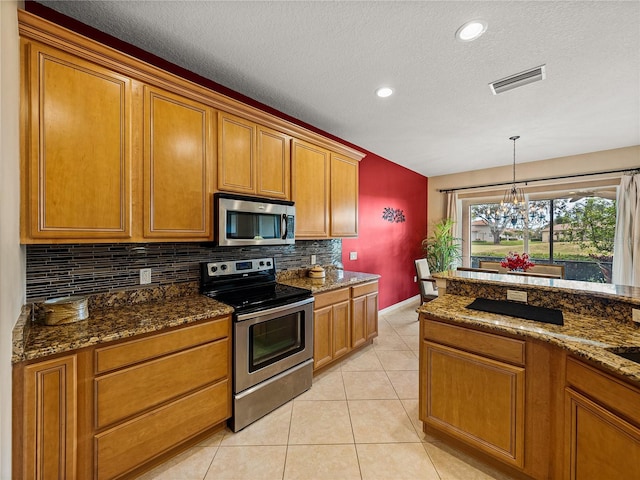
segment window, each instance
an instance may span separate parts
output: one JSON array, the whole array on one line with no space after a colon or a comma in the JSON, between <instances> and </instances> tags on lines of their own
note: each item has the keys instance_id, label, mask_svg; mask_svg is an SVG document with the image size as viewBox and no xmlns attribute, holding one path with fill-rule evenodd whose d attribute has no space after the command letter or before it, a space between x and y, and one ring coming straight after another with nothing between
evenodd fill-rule
<instances>
[{"instance_id":1,"label":"window","mask_svg":"<svg viewBox=\"0 0 640 480\"><path fill-rule=\"evenodd\" d=\"M616 217L615 196L615 186L608 186L600 189L551 193L538 192L534 195L527 195L528 215L515 225L501 214L500 205L494 198L478 198L466 200L462 204L468 208L462 218L468 222L468 228L463 228L464 244L469 246L466 254L470 266L478 267L481 260L500 261L510 252L527 252L534 263L552 263L565 265L565 279L610 283L614 234Z\"/></svg>"}]
</instances>

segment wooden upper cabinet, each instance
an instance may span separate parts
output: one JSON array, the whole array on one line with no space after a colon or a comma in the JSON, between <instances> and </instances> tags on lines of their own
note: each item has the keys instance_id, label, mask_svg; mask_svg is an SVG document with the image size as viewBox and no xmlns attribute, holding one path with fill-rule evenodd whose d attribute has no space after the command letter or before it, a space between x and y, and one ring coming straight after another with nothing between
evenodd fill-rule
<instances>
[{"instance_id":1,"label":"wooden upper cabinet","mask_svg":"<svg viewBox=\"0 0 640 480\"><path fill-rule=\"evenodd\" d=\"M291 158L290 151L291 137L280 132L258 125L257 130L257 171L256 194L259 196L282 199L290 199L290 182Z\"/></svg>"},{"instance_id":2,"label":"wooden upper cabinet","mask_svg":"<svg viewBox=\"0 0 640 480\"><path fill-rule=\"evenodd\" d=\"M219 116L218 143L218 190L281 199L289 199L290 171L290 147L291 137L282 133L236 116L221 112Z\"/></svg>"},{"instance_id":3,"label":"wooden upper cabinet","mask_svg":"<svg viewBox=\"0 0 640 480\"><path fill-rule=\"evenodd\" d=\"M144 236L148 238L211 239L211 183L213 161L212 130L213 112L209 107L151 86L144 86Z\"/></svg>"},{"instance_id":4,"label":"wooden upper cabinet","mask_svg":"<svg viewBox=\"0 0 640 480\"><path fill-rule=\"evenodd\" d=\"M22 44L23 63L22 67L24 127L22 240L27 243L45 239L125 239L131 237L131 190L130 186L131 150L131 81L128 77L61 51L35 42Z\"/></svg>"},{"instance_id":5,"label":"wooden upper cabinet","mask_svg":"<svg viewBox=\"0 0 640 480\"><path fill-rule=\"evenodd\" d=\"M354 237L358 235L358 175L359 161L352 159L331 152L331 167L330 172L331 178L330 201L330 230L331 236L338 237Z\"/></svg>"},{"instance_id":6,"label":"wooden upper cabinet","mask_svg":"<svg viewBox=\"0 0 640 480\"><path fill-rule=\"evenodd\" d=\"M256 124L238 117L220 111L218 121L218 190L249 194L254 194L256 190Z\"/></svg>"},{"instance_id":7,"label":"wooden upper cabinet","mask_svg":"<svg viewBox=\"0 0 640 480\"><path fill-rule=\"evenodd\" d=\"M329 206L330 184L330 152L324 149L300 140L294 139L292 143L292 199L295 203L296 211L296 217L295 234L296 238L327 238L329 234Z\"/></svg>"},{"instance_id":8,"label":"wooden upper cabinet","mask_svg":"<svg viewBox=\"0 0 640 480\"><path fill-rule=\"evenodd\" d=\"M297 202L296 237L304 239L357 236L358 160L363 154L320 135L150 65L27 12L18 9L21 63L21 106L20 110L21 158L21 243L78 243L173 241L203 241L212 238L210 194L219 191Z\"/></svg>"}]
</instances>

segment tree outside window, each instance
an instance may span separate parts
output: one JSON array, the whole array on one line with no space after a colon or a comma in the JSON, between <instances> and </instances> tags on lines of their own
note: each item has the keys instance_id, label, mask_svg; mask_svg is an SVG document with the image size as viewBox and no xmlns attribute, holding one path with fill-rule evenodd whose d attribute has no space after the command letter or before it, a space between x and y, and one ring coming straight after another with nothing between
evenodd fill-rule
<instances>
[{"instance_id":1,"label":"tree outside window","mask_svg":"<svg viewBox=\"0 0 640 480\"><path fill-rule=\"evenodd\" d=\"M489 259L504 258L510 251L527 252L535 262L564 264L567 279L603 282L611 282L611 267L616 215L615 201L597 197L574 199L560 199L538 200L530 202L528 211L533 213L519 226L513 226L510 221L501 214L499 204L485 203L471 205L470 210L471 227L470 232L472 266L477 267L480 259Z\"/></svg>"}]
</instances>

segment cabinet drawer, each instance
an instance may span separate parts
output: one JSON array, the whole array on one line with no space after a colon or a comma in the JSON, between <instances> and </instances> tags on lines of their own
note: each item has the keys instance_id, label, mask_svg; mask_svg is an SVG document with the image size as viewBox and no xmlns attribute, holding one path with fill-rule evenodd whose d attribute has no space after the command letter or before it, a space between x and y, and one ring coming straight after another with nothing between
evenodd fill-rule
<instances>
[{"instance_id":1,"label":"cabinet drawer","mask_svg":"<svg viewBox=\"0 0 640 480\"><path fill-rule=\"evenodd\" d=\"M228 336L230 321L229 317L225 317L218 320L191 326L120 344L96 349L95 354L95 373L99 374L105 372L157 357Z\"/></svg>"},{"instance_id":2,"label":"cabinet drawer","mask_svg":"<svg viewBox=\"0 0 640 480\"><path fill-rule=\"evenodd\" d=\"M207 344L131 367L124 370L105 375L95 380L96 402L96 428L100 429L111 424L198 388L228 376L228 340L224 339L216 342Z\"/></svg>"},{"instance_id":3,"label":"cabinet drawer","mask_svg":"<svg viewBox=\"0 0 640 480\"><path fill-rule=\"evenodd\" d=\"M640 426L640 390L624 382L606 374L571 357L567 357L566 380L567 384L582 392L587 396L616 411L632 421L636 426Z\"/></svg>"},{"instance_id":4,"label":"cabinet drawer","mask_svg":"<svg viewBox=\"0 0 640 480\"><path fill-rule=\"evenodd\" d=\"M318 294L314 296L315 300L314 308L317 309L325 307L325 306L346 301L348 301L350 297L350 288L345 288L337 290Z\"/></svg>"},{"instance_id":5,"label":"cabinet drawer","mask_svg":"<svg viewBox=\"0 0 640 480\"><path fill-rule=\"evenodd\" d=\"M180 443L217 424L230 416L230 406L228 392L228 381L225 380L179 400L98 435L94 437L97 479L110 479L123 474L156 457Z\"/></svg>"},{"instance_id":6,"label":"cabinet drawer","mask_svg":"<svg viewBox=\"0 0 640 480\"><path fill-rule=\"evenodd\" d=\"M368 283L358 285L351 287L352 297L356 297L379 291L378 290L378 282L377 281Z\"/></svg>"},{"instance_id":7,"label":"cabinet drawer","mask_svg":"<svg viewBox=\"0 0 640 480\"><path fill-rule=\"evenodd\" d=\"M425 320L424 329L426 339L439 343L456 347L468 351L496 359L519 365L525 365L525 342L518 340L487 333L472 330L431 320Z\"/></svg>"}]
</instances>

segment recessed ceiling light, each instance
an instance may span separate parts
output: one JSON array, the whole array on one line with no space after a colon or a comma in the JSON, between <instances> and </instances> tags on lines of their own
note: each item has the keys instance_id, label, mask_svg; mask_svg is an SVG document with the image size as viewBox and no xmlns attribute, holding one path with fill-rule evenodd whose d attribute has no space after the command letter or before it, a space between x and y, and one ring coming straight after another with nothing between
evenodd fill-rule
<instances>
[{"instance_id":1,"label":"recessed ceiling light","mask_svg":"<svg viewBox=\"0 0 640 480\"><path fill-rule=\"evenodd\" d=\"M376 95L379 97L384 98L388 97L393 94L393 89L392 89L388 87L381 87L376 90Z\"/></svg>"},{"instance_id":2,"label":"recessed ceiling light","mask_svg":"<svg viewBox=\"0 0 640 480\"><path fill-rule=\"evenodd\" d=\"M487 23L482 20L473 20L462 25L456 32L456 38L461 41L466 42L472 41L478 38L486 31L487 27Z\"/></svg>"}]
</instances>

